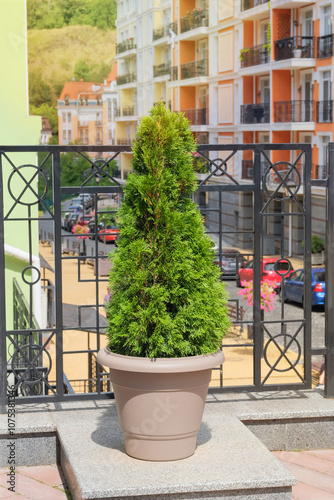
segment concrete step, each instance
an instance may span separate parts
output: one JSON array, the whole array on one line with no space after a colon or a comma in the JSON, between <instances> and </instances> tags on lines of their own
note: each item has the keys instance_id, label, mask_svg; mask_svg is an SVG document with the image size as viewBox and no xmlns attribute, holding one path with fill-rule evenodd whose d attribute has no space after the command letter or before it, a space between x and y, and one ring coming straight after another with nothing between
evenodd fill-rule
<instances>
[{"instance_id":1,"label":"concrete step","mask_svg":"<svg viewBox=\"0 0 334 500\"><path fill-rule=\"evenodd\" d=\"M228 500L291 500L291 490L296 481L295 477L282 465L247 427L231 412L218 412L214 410L214 405L207 404L198 438L197 450L193 456L183 460L172 462L145 462L128 457L125 453L122 434L118 422L115 401L93 403L77 403L62 405L62 411L51 411L56 426L60 445L60 460L74 500L107 499L147 500L152 499L166 500L179 499L185 500L205 498L207 500L221 498Z\"/></svg>"}]
</instances>

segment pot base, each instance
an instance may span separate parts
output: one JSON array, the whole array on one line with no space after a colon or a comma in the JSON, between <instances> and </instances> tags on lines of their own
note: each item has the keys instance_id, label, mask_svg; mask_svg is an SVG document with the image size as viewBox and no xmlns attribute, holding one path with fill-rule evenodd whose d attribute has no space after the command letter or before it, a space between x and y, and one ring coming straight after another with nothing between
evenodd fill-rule
<instances>
[{"instance_id":1,"label":"pot base","mask_svg":"<svg viewBox=\"0 0 334 500\"><path fill-rule=\"evenodd\" d=\"M187 458L193 455L196 449L197 435L197 430L189 435L179 436L172 438L168 437L164 439L157 437L148 438L147 436L135 438L133 435L127 436L124 432L125 445L126 453L130 456L137 459L148 461L173 461Z\"/></svg>"}]
</instances>

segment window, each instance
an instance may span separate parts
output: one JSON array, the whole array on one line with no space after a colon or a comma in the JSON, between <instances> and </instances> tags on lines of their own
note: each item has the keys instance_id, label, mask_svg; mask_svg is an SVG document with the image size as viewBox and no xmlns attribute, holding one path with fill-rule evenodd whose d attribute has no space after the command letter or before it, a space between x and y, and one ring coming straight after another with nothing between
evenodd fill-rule
<instances>
[{"instance_id":1,"label":"window","mask_svg":"<svg viewBox=\"0 0 334 500\"><path fill-rule=\"evenodd\" d=\"M111 99L108 99L107 102L107 117L108 121L111 121L112 119L112 104Z\"/></svg>"},{"instance_id":2,"label":"window","mask_svg":"<svg viewBox=\"0 0 334 500\"><path fill-rule=\"evenodd\" d=\"M331 5L326 5L328 6L323 7L323 20L322 18L323 23L323 27L322 31L324 36L333 34L332 33L332 20Z\"/></svg>"},{"instance_id":3,"label":"window","mask_svg":"<svg viewBox=\"0 0 334 500\"><path fill-rule=\"evenodd\" d=\"M72 130L68 130L68 139L70 142L72 138L71 131Z\"/></svg>"},{"instance_id":4,"label":"window","mask_svg":"<svg viewBox=\"0 0 334 500\"><path fill-rule=\"evenodd\" d=\"M85 142L88 143L88 138L89 140L88 134L88 130L85 130Z\"/></svg>"},{"instance_id":5,"label":"window","mask_svg":"<svg viewBox=\"0 0 334 500\"><path fill-rule=\"evenodd\" d=\"M63 123L66 123L66 114L64 111L62 114L62 119Z\"/></svg>"},{"instance_id":6,"label":"window","mask_svg":"<svg viewBox=\"0 0 334 500\"><path fill-rule=\"evenodd\" d=\"M66 130L63 130L62 136L63 140L66 140Z\"/></svg>"},{"instance_id":7,"label":"window","mask_svg":"<svg viewBox=\"0 0 334 500\"><path fill-rule=\"evenodd\" d=\"M67 120L70 124L71 120L71 113L67 113Z\"/></svg>"}]
</instances>

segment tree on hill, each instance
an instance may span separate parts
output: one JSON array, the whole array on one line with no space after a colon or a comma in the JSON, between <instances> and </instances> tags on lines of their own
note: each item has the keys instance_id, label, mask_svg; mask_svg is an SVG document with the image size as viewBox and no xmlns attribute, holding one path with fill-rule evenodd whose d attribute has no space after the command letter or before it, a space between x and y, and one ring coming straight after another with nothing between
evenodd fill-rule
<instances>
[{"instance_id":1,"label":"tree on hill","mask_svg":"<svg viewBox=\"0 0 334 500\"><path fill-rule=\"evenodd\" d=\"M101 29L114 29L117 12L117 8L115 0L27 0L27 17L29 29L44 29L59 28L69 25L86 25L95 26Z\"/></svg>"}]
</instances>

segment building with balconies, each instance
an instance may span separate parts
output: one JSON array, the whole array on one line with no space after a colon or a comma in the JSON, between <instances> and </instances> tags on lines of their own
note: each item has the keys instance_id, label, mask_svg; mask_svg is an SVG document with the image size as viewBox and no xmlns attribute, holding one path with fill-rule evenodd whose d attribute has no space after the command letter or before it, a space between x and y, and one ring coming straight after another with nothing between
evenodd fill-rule
<instances>
[{"instance_id":1,"label":"building with balconies","mask_svg":"<svg viewBox=\"0 0 334 500\"><path fill-rule=\"evenodd\" d=\"M114 66L104 83L96 83L80 81L72 81L65 84L58 102L59 140L59 144L66 145L73 143L88 145L97 145L108 144L113 145L116 143L115 132L115 117L117 112L118 106L116 86L117 70L117 65Z\"/></svg>"}]
</instances>

